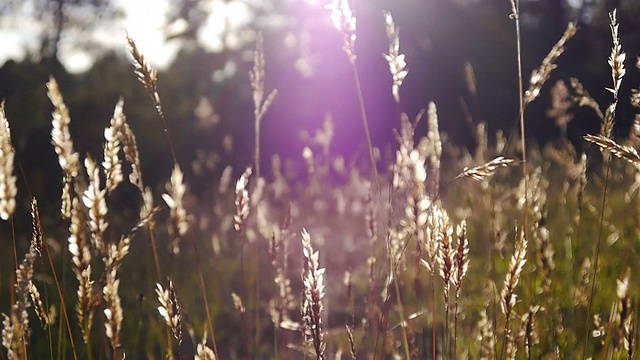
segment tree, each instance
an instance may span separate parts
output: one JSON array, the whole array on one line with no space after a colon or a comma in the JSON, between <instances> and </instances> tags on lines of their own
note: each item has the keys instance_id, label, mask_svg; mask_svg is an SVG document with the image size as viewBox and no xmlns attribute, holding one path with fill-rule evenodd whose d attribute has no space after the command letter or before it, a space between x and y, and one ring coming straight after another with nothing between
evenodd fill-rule
<instances>
[{"instance_id":1,"label":"tree","mask_svg":"<svg viewBox=\"0 0 640 360\"><path fill-rule=\"evenodd\" d=\"M44 59L57 59L62 45L66 42L73 47L95 48L96 42L91 37L91 31L110 23L121 16L121 11L109 0L28 0L24 1L8 0L0 0L0 27L24 27L26 23L38 29L38 39L39 47L35 56Z\"/></svg>"}]
</instances>

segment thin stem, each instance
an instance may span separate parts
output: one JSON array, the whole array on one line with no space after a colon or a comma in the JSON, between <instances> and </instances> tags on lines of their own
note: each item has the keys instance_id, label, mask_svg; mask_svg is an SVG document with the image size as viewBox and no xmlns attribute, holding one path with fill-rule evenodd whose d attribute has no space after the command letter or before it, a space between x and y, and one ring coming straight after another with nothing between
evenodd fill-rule
<instances>
[{"instance_id":1,"label":"thin stem","mask_svg":"<svg viewBox=\"0 0 640 360\"><path fill-rule=\"evenodd\" d=\"M593 271L592 282L588 304L588 309L585 328L586 328L585 339L585 343L582 355L582 359L584 360L589 343L590 320L593 301L598 270L600 247L602 238L603 230L604 215L606 203L608 185L611 169L611 156L607 154L606 163L607 170L606 172L601 207L601 215L599 221L598 235L594 257L594 267Z\"/></svg>"},{"instance_id":2,"label":"thin stem","mask_svg":"<svg viewBox=\"0 0 640 360\"><path fill-rule=\"evenodd\" d=\"M261 329L260 316L260 308L259 304L260 300L260 281L256 276L255 280L255 284L254 288L255 292L254 307L254 320L255 334L254 340L255 352L259 349ZM252 255L253 261L255 265L254 274L259 274L260 270L259 257L257 244L254 244L253 249ZM259 207L255 210L259 211Z\"/></svg>"},{"instance_id":3,"label":"thin stem","mask_svg":"<svg viewBox=\"0 0 640 360\"><path fill-rule=\"evenodd\" d=\"M241 287L242 285L241 294L241 298L245 301L247 293L247 289L245 269L244 253L244 249L245 237L240 233L241 239L240 261L241 281ZM241 341L246 344L247 339L246 338L248 331L247 324L245 320L245 312L240 311L241 321Z\"/></svg>"},{"instance_id":4,"label":"thin stem","mask_svg":"<svg viewBox=\"0 0 640 360\"><path fill-rule=\"evenodd\" d=\"M516 27L517 62L518 70L519 105L519 113L521 140L522 162L522 170L524 182L524 189L523 222L524 226L523 231L524 240L527 241L528 221L528 185L527 162L526 139L524 109L524 95L522 63L521 38L521 33L519 15L519 11L520 5L519 0L512 0L513 7L514 11L513 15ZM533 256L530 251L529 257ZM533 287L534 282L531 282ZM531 262L531 258L528 260Z\"/></svg>"},{"instance_id":5,"label":"thin stem","mask_svg":"<svg viewBox=\"0 0 640 360\"><path fill-rule=\"evenodd\" d=\"M64 298L56 272L54 266L51 254L48 245L47 241L43 241L43 243L47 253L47 255L58 293L60 300L61 305L60 305L63 312L68 332L70 342L72 349L73 356L74 360L78 359L74 340L70 325L69 318Z\"/></svg>"},{"instance_id":6,"label":"thin stem","mask_svg":"<svg viewBox=\"0 0 640 360\"><path fill-rule=\"evenodd\" d=\"M458 296L456 295L455 305L454 320L454 329L453 350L452 348L453 355L453 359L457 358L456 357L457 349L457 331L458 311Z\"/></svg>"},{"instance_id":7,"label":"thin stem","mask_svg":"<svg viewBox=\"0 0 640 360\"><path fill-rule=\"evenodd\" d=\"M148 225L150 240L151 238L152 250L153 252L155 269L157 278L157 282L160 283L162 278L161 275L161 269L157 249L156 238L154 229L154 225L151 221ZM168 353L172 353L173 349L173 345L172 336L170 331L168 327L165 327L165 332L167 341L167 345Z\"/></svg>"},{"instance_id":8,"label":"thin stem","mask_svg":"<svg viewBox=\"0 0 640 360\"><path fill-rule=\"evenodd\" d=\"M447 355L449 350L449 338L450 340L449 331L449 306L448 301L446 301L445 308L445 326L443 342L443 354Z\"/></svg>"},{"instance_id":9,"label":"thin stem","mask_svg":"<svg viewBox=\"0 0 640 360\"><path fill-rule=\"evenodd\" d=\"M254 158L256 175L256 179L260 179L260 128L261 120L258 116L258 118L256 118L254 123L255 129L255 139Z\"/></svg>"},{"instance_id":10,"label":"thin stem","mask_svg":"<svg viewBox=\"0 0 640 360\"><path fill-rule=\"evenodd\" d=\"M47 333L50 356L48 357L52 360L53 360L53 342L52 335L51 324L48 320L46 324L47 328ZM45 287L44 290L45 303L47 307L48 309L50 305L49 303L47 287Z\"/></svg>"},{"instance_id":11,"label":"thin stem","mask_svg":"<svg viewBox=\"0 0 640 360\"><path fill-rule=\"evenodd\" d=\"M208 324L211 335L212 340L212 344L214 352L216 358L220 358L218 354L215 337L214 329L212 323L209 306L208 303L208 299L206 294L204 280L202 272L200 263L200 259L197 246L195 239L192 240L193 245L196 259L196 265L199 277L200 285L203 297L207 319Z\"/></svg>"},{"instance_id":12,"label":"thin stem","mask_svg":"<svg viewBox=\"0 0 640 360\"><path fill-rule=\"evenodd\" d=\"M351 61L357 93L359 106L367 143L369 156L377 192L376 197L380 206L380 209L383 209L381 197L381 191L379 179L373 148L368 122L360 78L359 73L354 61ZM402 326L403 341L405 349L405 354L408 360L410 358L410 354L405 326ZM404 314L403 307L400 297L397 281L395 281L396 295L398 300L399 314L401 319L404 319L403 312ZM395 272L394 265L390 268Z\"/></svg>"},{"instance_id":13,"label":"thin stem","mask_svg":"<svg viewBox=\"0 0 640 360\"><path fill-rule=\"evenodd\" d=\"M437 342L436 329L437 331L436 322L436 305L435 282L435 276L436 275L432 274L431 279L432 301L432 360L436 360L436 352Z\"/></svg>"},{"instance_id":14,"label":"thin stem","mask_svg":"<svg viewBox=\"0 0 640 360\"><path fill-rule=\"evenodd\" d=\"M510 322L510 313L506 315L505 327L503 341L501 349L500 358L500 359L504 359L504 353L506 349L506 345L509 337L510 329L509 330Z\"/></svg>"},{"instance_id":15,"label":"thin stem","mask_svg":"<svg viewBox=\"0 0 640 360\"><path fill-rule=\"evenodd\" d=\"M369 127L368 122L368 118L366 112L359 73L354 62L352 65L358 98L359 106L365 132L370 160L378 192L378 197L379 201L381 192L380 189L379 180L373 148Z\"/></svg>"},{"instance_id":16,"label":"thin stem","mask_svg":"<svg viewBox=\"0 0 640 360\"><path fill-rule=\"evenodd\" d=\"M401 321L401 325L403 338L403 345L405 353L406 359L409 360L411 359L410 354L408 339L406 331L406 321L404 315L403 307L399 289L398 278L396 277L394 281L395 289L396 296L398 304L398 310Z\"/></svg>"},{"instance_id":17,"label":"thin stem","mask_svg":"<svg viewBox=\"0 0 640 360\"><path fill-rule=\"evenodd\" d=\"M18 270L19 265L18 261L17 252L17 247L15 231L15 226L13 216L11 216L11 225L12 237L13 245L14 265L15 265L14 270ZM11 300L12 304L14 302L13 297ZM15 271L12 272L15 274Z\"/></svg>"},{"instance_id":18,"label":"thin stem","mask_svg":"<svg viewBox=\"0 0 640 360\"><path fill-rule=\"evenodd\" d=\"M149 94L153 101L156 109L162 121L163 125L163 131L165 134L170 150L173 162L176 166L178 163L171 135L168 129L167 123L161 105L159 97L156 92L156 96L153 94Z\"/></svg>"}]
</instances>

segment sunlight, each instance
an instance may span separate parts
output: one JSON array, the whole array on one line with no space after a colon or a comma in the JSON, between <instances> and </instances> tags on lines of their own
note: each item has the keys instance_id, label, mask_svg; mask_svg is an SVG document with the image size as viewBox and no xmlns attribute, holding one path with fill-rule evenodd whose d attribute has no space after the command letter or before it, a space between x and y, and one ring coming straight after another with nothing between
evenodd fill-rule
<instances>
[{"instance_id":1,"label":"sunlight","mask_svg":"<svg viewBox=\"0 0 640 360\"><path fill-rule=\"evenodd\" d=\"M250 35L242 31L246 26L250 24L254 17L248 5L242 2L237 1L227 2L220 0L215 0L210 3L209 16L204 25L198 34L198 40L207 50L214 51L221 51L226 48L236 49L248 41L253 40L246 38Z\"/></svg>"}]
</instances>

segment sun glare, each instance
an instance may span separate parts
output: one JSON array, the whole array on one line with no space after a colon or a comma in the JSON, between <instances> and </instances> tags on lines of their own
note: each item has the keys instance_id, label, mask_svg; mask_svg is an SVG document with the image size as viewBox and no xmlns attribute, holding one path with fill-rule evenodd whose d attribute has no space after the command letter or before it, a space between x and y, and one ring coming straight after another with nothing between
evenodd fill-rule
<instances>
[{"instance_id":1,"label":"sun glare","mask_svg":"<svg viewBox=\"0 0 640 360\"><path fill-rule=\"evenodd\" d=\"M237 1L227 2L220 0L215 0L210 3L209 16L205 24L198 34L199 41L210 51L220 51L227 47L232 48L237 48L245 42L247 35L242 32L243 28L250 24L253 19L253 15L248 5L242 2Z\"/></svg>"}]
</instances>

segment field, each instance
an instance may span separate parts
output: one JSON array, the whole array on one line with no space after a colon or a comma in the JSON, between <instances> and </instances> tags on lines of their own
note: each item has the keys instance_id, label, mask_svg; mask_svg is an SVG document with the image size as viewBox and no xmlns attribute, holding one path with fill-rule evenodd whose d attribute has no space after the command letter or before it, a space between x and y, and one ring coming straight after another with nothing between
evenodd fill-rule
<instances>
[{"instance_id":1,"label":"field","mask_svg":"<svg viewBox=\"0 0 640 360\"><path fill-rule=\"evenodd\" d=\"M158 88L156 71L148 64L132 38L127 37L133 72L155 105L159 128L164 128L173 169L164 192L154 192L144 182L136 136L127 122L123 100L116 104L111 122L105 126L102 154L83 155L76 152L69 128L71 120L57 81L52 76L45 87L53 107L51 137L61 170L59 209L40 209L34 197L30 209L16 200L17 192L32 193L22 180L3 103L0 115L0 214L3 220L0 273L3 359L164 359L373 359L638 358L638 274L640 263L640 114L626 138L612 137L619 102L640 108L640 92L634 90L629 99L618 95L625 73L639 70L640 64L628 67L615 10L610 14L611 48L608 64L611 70L610 103L598 104L577 79L546 83L577 27L572 23L531 76L520 74L520 132L489 134L486 122L470 119L476 133L473 149L457 146L439 131L438 104L432 103L420 114L397 113L394 148L388 151L372 146L355 45L356 20L345 0L336 1L328 14L343 37L344 52L352 66L361 111L362 141L368 143L365 156L351 160L332 154L333 123L329 116L320 129L309 129L308 144L300 155L305 167L275 155L267 169L261 169L261 134L264 116L278 99L277 91L265 88L265 59L261 36L257 38L251 81L254 105L254 151L248 167L228 168L205 189L193 192L177 158ZM600 133L586 135L580 145L561 138L542 145L526 142L525 124L528 106L537 100L543 90L552 93L548 114L564 127L577 108L586 108L601 119ZM409 75L392 14L385 14L389 48L384 57L389 64L393 99L400 106L402 81ZM469 96L476 94L472 67L466 71ZM519 27L518 9L513 1L514 26Z\"/></svg>"}]
</instances>

